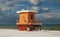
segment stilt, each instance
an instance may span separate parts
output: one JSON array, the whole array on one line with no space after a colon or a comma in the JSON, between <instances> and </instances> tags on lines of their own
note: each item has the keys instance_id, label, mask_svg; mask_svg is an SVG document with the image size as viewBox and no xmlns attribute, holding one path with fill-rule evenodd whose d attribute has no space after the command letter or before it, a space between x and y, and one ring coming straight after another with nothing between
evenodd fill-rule
<instances>
[{"instance_id":1,"label":"stilt","mask_svg":"<svg viewBox=\"0 0 60 37\"><path fill-rule=\"evenodd\" d=\"M41 24L39 29L40 29L41 32Z\"/></svg>"}]
</instances>

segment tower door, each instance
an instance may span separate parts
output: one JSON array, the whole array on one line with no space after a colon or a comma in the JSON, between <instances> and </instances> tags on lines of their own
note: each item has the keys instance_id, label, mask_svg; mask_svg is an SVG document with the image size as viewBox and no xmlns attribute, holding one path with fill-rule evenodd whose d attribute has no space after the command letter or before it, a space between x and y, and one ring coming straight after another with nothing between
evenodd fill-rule
<instances>
[{"instance_id":1,"label":"tower door","mask_svg":"<svg viewBox=\"0 0 60 37\"><path fill-rule=\"evenodd\" d=\"M27 15L29 15L28 19L29 17L29 23L33 23L34 21L34 13L30 13Z\"/></svg>"}]
</instances>

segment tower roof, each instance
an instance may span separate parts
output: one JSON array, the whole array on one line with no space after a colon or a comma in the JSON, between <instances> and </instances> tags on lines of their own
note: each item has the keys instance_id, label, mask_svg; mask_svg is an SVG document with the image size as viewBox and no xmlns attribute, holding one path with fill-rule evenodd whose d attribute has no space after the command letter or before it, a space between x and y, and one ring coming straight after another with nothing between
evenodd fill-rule
<instances>
[{"instance_id":1,"label":"tower roof","mask_svg":"<svg viewBox=\"0 0 60 37\"><path fill-rule=\"evenodd\" d=\"M20 10L22 11L17 11L17 13L27 12L31 12L38 13L38 11L30 10Z\"/></svg>"}]
</instances>

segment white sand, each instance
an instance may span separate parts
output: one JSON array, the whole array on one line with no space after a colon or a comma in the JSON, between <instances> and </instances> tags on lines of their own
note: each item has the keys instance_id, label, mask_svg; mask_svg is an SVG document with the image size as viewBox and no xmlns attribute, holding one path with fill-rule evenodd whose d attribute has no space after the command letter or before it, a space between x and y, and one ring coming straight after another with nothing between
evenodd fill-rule
<instances>
[{"instance_id":1,"label":"white sand","mask_svg":"<svg viewBox=\"0 0 60 37\"><path fill-rule=\"evenodd\" d=\"M51 30L45 31L46 30L38 31L33 31L29 32L25 31L20 31L9 29L0 29L0 37L60 37L60 31L49 31Z\"/></svg>"}]
</instances>

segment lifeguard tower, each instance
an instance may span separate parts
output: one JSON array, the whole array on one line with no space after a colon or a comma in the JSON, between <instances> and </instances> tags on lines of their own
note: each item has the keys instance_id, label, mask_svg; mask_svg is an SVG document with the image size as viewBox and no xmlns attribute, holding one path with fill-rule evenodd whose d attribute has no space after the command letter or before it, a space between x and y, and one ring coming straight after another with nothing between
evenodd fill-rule
<instances>
[{"instance_id":1,"label":"lifeguard tower","mask_svg":"<svg viewBox=\"0 0 60 37\"><path fill-rule=\"evenodd\" d=\"M39 14L38 13L37 11L29 10L20 10L22 11L17 11L18 15L19 13L19 18L16 23L17 25L17 29L21 31L32 31L37 30L41 30L41 22L36 23L35 20L35 14Z\"/></svg>"}]
</instances>

